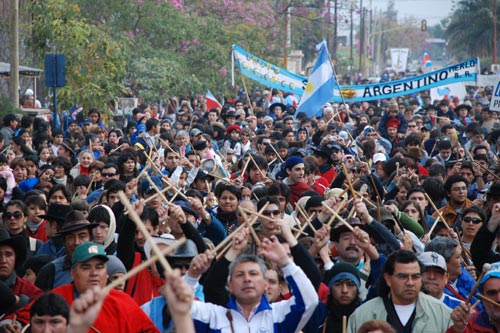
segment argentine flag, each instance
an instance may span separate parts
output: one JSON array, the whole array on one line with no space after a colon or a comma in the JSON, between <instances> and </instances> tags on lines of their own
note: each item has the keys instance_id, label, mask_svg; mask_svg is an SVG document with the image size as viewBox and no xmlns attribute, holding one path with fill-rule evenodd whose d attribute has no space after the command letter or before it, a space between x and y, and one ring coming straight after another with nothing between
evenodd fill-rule
<instances>
[{"instance_id":1,"label":"argentine flag","mask_svg":"<svg viewBox=\"0 0 500 333\"><path fill-rule=\"evenodd\" d=\"M322 106L334 96L334 88L338 88L338 84L335 79L333 66L330 60L326 42L327 41L323 41L315 47L320 52L307 83L304 93L301 98L298 107L297 112L305 112L308 117L317 116L322 116Z\"/></svg>"}]
</instances>

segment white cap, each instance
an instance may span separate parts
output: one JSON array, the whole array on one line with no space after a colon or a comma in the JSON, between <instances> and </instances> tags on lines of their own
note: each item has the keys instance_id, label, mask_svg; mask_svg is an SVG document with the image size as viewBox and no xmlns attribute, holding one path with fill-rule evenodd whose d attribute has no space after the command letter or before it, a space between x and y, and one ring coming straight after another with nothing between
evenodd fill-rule
<instances>
[{"instance_id":1,"label":"white cap","mask_svg":"<svg viewBox=\"0 0 500 333\"><path fill-rule=\"evenodd\" d=\"M429 251L428 252L424 252L418 256L419 261L426 267L437 267L443 269L443 271L447 272L447 267L446 262L443 256L435 252Z\"/></svg>"},{"instance_id":2,"label":"white cap","mask_svg":"<svg viewBox=\"0 0 500 333\"><path fill-rule=\"evenodd\" d=\"M383 162L387 161L386 155L382 153L377 153L373 155L373 163L375 164L379 162Z\"/></svg>"},{"instance_id":3,"label":"white cap","mask_svg":"<svg viewBox=\"0 0 500 333\"><path fill-rule=\"evenodd\" d=\"M345 141L348 141L349 140L349 136L347 132L345 131L341 131L337 134Z\"/></svg>"},{"instance_id":4,"label":"white cap","mask_svg":"<svg viewBox=\"0 0 500 333\"><path fill-rule=\"evenodd\" d=\"M34 94L33 90L29 88L28 88L25 93L25 95L29 96L33 96Z\"/></svg>"}]
</instances>

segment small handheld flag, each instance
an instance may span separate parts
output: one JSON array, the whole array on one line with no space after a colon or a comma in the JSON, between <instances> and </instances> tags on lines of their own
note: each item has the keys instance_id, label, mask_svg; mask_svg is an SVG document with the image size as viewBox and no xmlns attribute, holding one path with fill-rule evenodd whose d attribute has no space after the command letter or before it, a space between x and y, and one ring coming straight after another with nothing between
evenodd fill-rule
<instances>
[{"instance_id":1,"label":"small handheld flag","mask_svg":"<svg viewBox=\"0 0 500 333\"><path fill-rule=\"evenodd\" d=\"M221 105L210 91L207 91L205 98L206 98L206 106L207 110L209 110L213 108L222 108L222 105Z\"/></svg>"},{"instance_id":2,"label":"small handheld flag","mask_svg":"<svg viewBox=\"0 0 500 333\"><path fill-rule=\"evenodd\" d=\"M431 59L429 55L425 50L422 57L421 65L421 69L423 73L429 72L432 68L432 63Z\"/></svg>"}]
</instances>

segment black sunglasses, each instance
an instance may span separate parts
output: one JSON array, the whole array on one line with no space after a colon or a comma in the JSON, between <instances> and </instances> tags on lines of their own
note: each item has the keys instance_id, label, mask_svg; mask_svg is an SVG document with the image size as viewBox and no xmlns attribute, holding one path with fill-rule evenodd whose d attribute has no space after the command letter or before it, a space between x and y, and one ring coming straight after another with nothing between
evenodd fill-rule
<instances>
[{"instance_id":1,"label":"black sunglasses","mask_svg":"<svg viewBox=\"0 0 500 333\"><path fill-rule=\"evenodd\" d=\"M278 210L266 210L262 212L262 215L267 216L275 215L275 216L280 214L280 211Z\"/></svg>"},{"instance_id":2,"label":"black sunglasses","mask_svg":"<svg viewBox=\"0 0 500 333\"><path fill-rule=\"evenodd\" d=\"M102 173L101 176L104 177L111 177L116 176L116 173Z\"/></svg>"},{"instance_id":3,"label":"black sunglasses","mask_svg":"<svg viewBox=\"0 0 500 333\"><path fill-rule=\"evenodd\" d=\"M17 211L13 212L5 212L3 215L3 216L5 219L9 219L13 217L17 219L21 218L23 215L24 214L20 211Z\"/></svg>"},{"instance_id":4,"label":"black sunglasses","mask_svg":"<svg viewBox=\"0 0 500 333\"><path fill-rule=\"evenodd\" d=\"M463 220L463 222L468 223L472 222L473 224L477 224L482 223L482 220L480 218L464 217Z\"/></svg>"}]
</instances>

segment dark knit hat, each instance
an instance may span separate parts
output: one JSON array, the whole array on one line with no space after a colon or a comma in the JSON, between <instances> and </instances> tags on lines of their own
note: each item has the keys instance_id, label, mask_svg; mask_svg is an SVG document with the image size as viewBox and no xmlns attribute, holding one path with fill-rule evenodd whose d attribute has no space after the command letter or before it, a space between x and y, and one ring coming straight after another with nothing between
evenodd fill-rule
<instances>
[{"instance_id":1,"label":"dark knit hat","mask_svg":"<svg viewBox=\"0 0 500 333\"><path fill-rule=\"evenodd\" d=\"M348 279L352 281L356 285L359 291L361 285L361 281L358 269L353 265L349 263L345 262L337 262L328 273L327 279L329 290L336 281Z\"/></svg>"},{"instance_id":2,"label":"dark knit hat","mask_svg":"<svg viewBox=\"0 0 500 333\"><path fill-rule=\"evenodd\" d=\"M304 163L304 159L298 156L291 156L284 162L283 166L283 170L290 169L291 169L298 164Z\"/></svg>"}]
</instances>

